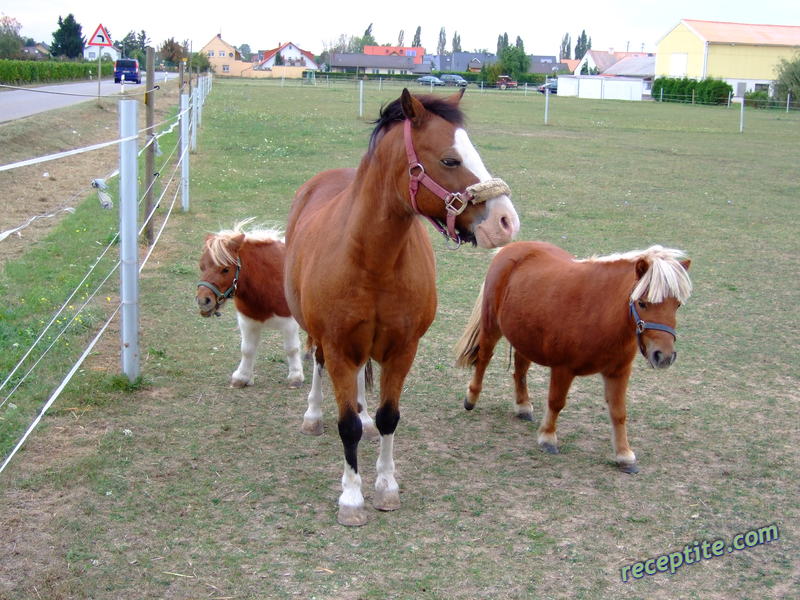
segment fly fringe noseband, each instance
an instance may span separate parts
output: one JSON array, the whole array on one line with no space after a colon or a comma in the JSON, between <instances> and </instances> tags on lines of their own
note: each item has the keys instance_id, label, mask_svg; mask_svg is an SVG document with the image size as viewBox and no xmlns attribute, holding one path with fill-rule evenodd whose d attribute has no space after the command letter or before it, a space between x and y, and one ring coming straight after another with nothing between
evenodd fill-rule
<instances>
[{"instance_id":1,"label":"fly fringe noseband","mask_svg":"<svg viewBox=\"0 0 800 600\"><path fill-rule=\"evenodd\" d=\"M469 204L479 204L502 195L510 195L510 188L502 179L494 178L468 186L463 191L451 192L440 185L426 173L424 167L418 160L411 137L411 121L407 118L404 122L404 133L405 145L409 166L409 192L412 206L415 212L426 217L434 227L438 231L447 239L449 248L457 249L461 244L461 240L455 229L455 223L456 217L466 210ZM419 210L416 200L416 196L420 183L444 202L446 211L446 227L434 218L424 214ZM455 243L455 247L449 246L449 242Z\"/></svg>"}]
</instances>

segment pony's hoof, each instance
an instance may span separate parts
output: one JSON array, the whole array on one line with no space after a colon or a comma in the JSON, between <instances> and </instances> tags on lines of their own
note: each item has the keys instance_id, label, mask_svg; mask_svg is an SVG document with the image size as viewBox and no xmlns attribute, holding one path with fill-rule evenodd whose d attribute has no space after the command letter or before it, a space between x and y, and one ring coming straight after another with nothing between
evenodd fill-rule
<instances>
[{"instance_id":1,"label":"pony's hoof","mask_svg":"<svg viewBox=\"0 0 800 600\"><path fill-rule=\"evenodd\" d=\"M539 443L539 447L545 452L549 454L559 454L558 447L554 444L547 442Z\"/></svg>"},{"instance_id":2,"label":"pony's hoof","mask_svg":"<svg viewBox=\"0 0 800 600\"><path fill-rule=\"evenodd\" d=\"M468 411L469 411L473 410L475 406L475 402L470 403L467 397L465 397L464 400L464 408Z\"/></svg>"},{"instance_id":3,"label":"pony's hoof","mask_svg":"<svg viewBox=\"0 0 800 600\"><path fill-rule=\"evenodd\" d=\"M363 526L367 521L367 511L363 506L357 507L340 505L337 516L337 520L339 524L350 527Z\"/></svg>"},{"instance_id":4,"label":"pony's hoof","mask_svg":"<svg viewBox=\"0 0 800 600\"><path fill-rule=\"evenodd\" d=\"M290 380L289 383L289 389L299 389L303 383L303 379L298 379L296 380Z\"/></svg>"},{"instance_id":5,"label":"pony's hoof","mask_svg":"<svg viewBox=\"0 0 800 600\"><path fill-rule=\"evenodd\" d=\"M364 423L362 421L362 438L371 441L376 441L380 439L380 433L376 426L375 426L374 422Z\"/></svg>"},{"instance_id":6,"label":"pony's hoof","mask_svg":"<svg viewBox=\"0 0 800 600\"><path fill-rule=\"evenodd\" d=\"M637 463L617 463L618 469L625 473L631 474L635 474L639 472L639 469Z\"/></svg>"},{"instance_id":7,"label":"pony's hoof","mask_svg":"<svg viewBox=\"0 0 800 600\"><path fill-rule=\"evenodd\" d=\"M321 420L312 421L303 419L304 420L300 428L301 433L308 435L315 436L319 436L323 434L323 425Z\"/></svg>"},{"instance_id":8,"label":"pony's hoof","mask_svg":"<svg viewBox=\"0 0 800 600\"><path fill-rule=\"evenodd\" d=\"M236 378L232 378L230 384L231 387L236 388L244 388L253 385L253 380L245 380Z\"/></svg>"},{"instance_id":9,"label":"pony's hoof","mask_svg":"<svg viewBox=\"0 0 800 600\"><path fill-rule=\"evenodd\" d=\"M373 505L375 509L382 511L392 511L400 509L400 499L398 490L376 490L373 499Z\"/></svg>"},{"instance_id":10,"label":"pony's hoof","mask_svg":"<svg viewBox=\"0 0 800 600\"><path fill-rule=\"evenodd\" d=\"M526 421L530 422L533 421L532 413L526 412L522 412L524 413L518 413L516 414L516 418L522 421Z\"/></svg>"}]
</instances>

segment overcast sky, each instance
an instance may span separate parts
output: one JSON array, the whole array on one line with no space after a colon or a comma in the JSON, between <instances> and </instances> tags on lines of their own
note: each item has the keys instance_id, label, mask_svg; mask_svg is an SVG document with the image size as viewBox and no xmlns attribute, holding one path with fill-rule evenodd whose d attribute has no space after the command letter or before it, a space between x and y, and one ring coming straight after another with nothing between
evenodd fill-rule
<instances>
[{"instance_id":1,"label":"overcast sky","mask_svg":"<svg viewBox=\"0 0 800 600\"><path fill-rule=\"evenodd\" d=\"M417 27L421 25L421 40L428 53L436 53L440 29L444 27L449 51L454 32L459 33L463 51L483 49L495 52L498 35L507 33L512 44L521 36L527 54L556 55L565 32L571 34L573 50L579 33L585 29L594 49L637 50L654 51L658 40L671 30L682 18L781 25L800 25L800 0L607 0L603 2L532 2L528 0L468 2L417 2L342 0L291 2L258 1L250 2L186 2L142 0L127 2L112 2L96 0L2 0L0 13L18 19L23 37L51 43L58 19L72 13L81 26L84 37L89 38L101 22L114 40L122 39L127 32L145 30L155 48L173 36L179 43L188 40L196 52L219 32L223 39L237 47L246 43L254 50L271 49L288 40L317 55L341 35L361 36L370 23L378 44L397 44L400 30L404 30L405 45L410 45Z\"/></svg>"}]
</instances>

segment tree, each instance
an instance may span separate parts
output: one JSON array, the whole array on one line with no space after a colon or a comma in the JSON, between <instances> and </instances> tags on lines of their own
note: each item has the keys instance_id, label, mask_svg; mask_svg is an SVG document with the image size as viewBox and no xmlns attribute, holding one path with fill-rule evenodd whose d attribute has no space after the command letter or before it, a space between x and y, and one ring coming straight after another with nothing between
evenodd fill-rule
<instances>
[{"instance_id":1,"label":"tree","mask_svg":"<svg viewBox=\"0 0 800 600\"><path fill-rule=\"evenodd\" d=\"M585 30L582 30L581 34L577 39L575 45L575 59L581 60L590 48L591 50L591 40L587 36Z\"/></svg>"},{"instance_id":2,"label":"tree","mask_svg":"<svg viewBox=\"0 0 800 600\"><path fill-rule=\"evenodd\" d=\"M516 48L521 49L524 55L524 44L522 38L519 36L517 36L515 44Z\"/></svg>"},{"instance_id":3,"label":"tree","mask_svg":"<svg viewBox=\"0 0 800 600\"><path fill-rule=\"evenodd\" d=\"M404 44L404 31L405 30L401 29L398 35L398 41L397 45L402 48Z\"/></svg>"},{"instance_id":4,"label":"tree","mask_svg":"<svg viewBox=\"0 0 800 600\"><path fill-rule=\"evenodd\" d=\"M455 31L452 41L452 52L454 53L458 52L462 52L461 41L460 35L456 32Z\"/></svg>"},{"instance_id":5,"label":"tree","mask_svg":"<svg viewBox=\"0 0 800 600\"><path fill-rule=\"evenodd\" d=\"M521 48L514 46L508 46L502 52L498 63L504 74L510 75L514 78L519 78L519 76L527 73L530 65L530 59Z\"/></svg>"},{"instance_id":6,"label":"tree","mask_svg":"<svg viewBox=\"0 0 800 600\"><path fill-rule=\"evenodd\" d=\"M497 46L497 50L496 54L499 58L505 49L509 47L508 36L509 34L505 33L498 36Z\"/></svg>"},{"instance_id":7,"label":"tree","mask_svg":"<svg viewBox=\"0 0 800 600\"><path fill-rule=\"evenodd\" d=\"M445 54L446 46L446 37L445 28L444 26L440 29L438 42L437 47L437 55L441 55Z\"/></svg>"},{"instance_id":8,"label":"tree","mask_svg":"<svg viewBox=\"0 0 800 600\"><path fill-rule=\"evenodd\" d=\"M133 52L138 48L137 34L133 31L129 31L122 40L117 41L114 45L121 51L121 57L130 57Z\"/></svg>"},{"instance_id":9,"label":"tree","mask_svg":"<svg viewBox=\"0 0 800 600\"><path fill-rule=\"evenodd\" d=\"M565 33L561 43L559 55L559 59L571 59L571 37L569 33Z\"/></svg>"},{"instance_id":10,"label":"tree","mask_svg":"<svg viewBox=\"0 0 800 600\"><path fill-rule=\"evenodd\" d=\"M252 57L252 51L249 45L245 43L241 45L238 49L244 61L251 61Z\"/></svg>"},{"instance_id":11,"label":"tree","mask_svg":"<svg viewBox=\"0 0 800 600\"><path fill-rule=\"evenodd\" d=\"M796 102L800 97L800 53L798 53L792 61L782 59L778 66L775 87L776 96L781 99L786 99L788 94L791 94L792 101Z\"/></svg>"},{"instance_id":12,"label":"tree","mask_svg":"<svg viewBox=\"0 0 800 600\"><path fill-rule=\"evenodd\" d=\"M82 35L82 26L75 21L74 15L71 13L64 19L59 15L58 22L58 30L53 33L53 41L51 45L51 53L55 56L65 56L68 58L77 58L82 56L85 44L85 39Z\"/></svg>"},{"instance_id":13,"label":"tree","mask_svg":"<svg viewBox=\"0 0 800 600\"><path fill-rule=\"evenodd\" d=\"M364 46L377 46L377 43L372 33L373 23L370 23L366 29L361 39L361 43L362 51Z\"/></svg>"},{"instance_id":14,"label":"tree","mask_svg":"<svg viewBox=\"0 0 800 600\"><path fill-rule=\"evenodd\" d=\"M17 58L20 54L24 42L19 33L22 25L14 18L3 15L0 19L0 58L7 58L5 59Z\"/></svg>"},{"instance_id":15,"label":"tree","mask_svg":"<svg viewBox=\"0 0 800 600\"><path fill-rule=\"evenodd\" d=\"M184 55L183 47L172 38L170 38L164 42L159 50L159 54L162 60L170 66L177 66L180 62Z\"/></svg>"},{"instance_id":16,"label":"tree","mask_svg":"<svg viewBox=\"0 0 800 600\"><path fill-rule=\"evenodd\" d=\"M207 54L199 52L193 52L188 61L188 66L192 71L203 72L211 71L211 66Z\"/></svg>"},{"instance_id":17,"label":"tree","mask_svg":"<svg viewBox=\"0 0 800 600\"><path fill-rule=\"evenodd\" d=\"M418 26L414 35L412 42L412 47L420 47L421 45L421 26Z\"/></svg>"},{"instance_id":18,"label":"tree","mask_svg":"<svg viewBox=\"0 0 800 600\"><path fill-rule=\"evenodd\" d=\"M136 37L137 48L142 52L146 52L146 48L150 45L151 41L144 30L141 30Z\"/></svg>"}]
</instances>

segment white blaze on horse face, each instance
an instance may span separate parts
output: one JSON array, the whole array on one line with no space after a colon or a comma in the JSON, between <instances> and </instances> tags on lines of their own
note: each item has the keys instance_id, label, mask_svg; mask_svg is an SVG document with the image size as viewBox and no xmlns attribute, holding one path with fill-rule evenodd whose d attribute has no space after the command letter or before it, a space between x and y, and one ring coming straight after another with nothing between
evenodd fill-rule
<instances>
[{"instance_id":1,"label":"white blaze on horse face","mask_svg":"<svg viewBox=\"0 0 800 600\"><path fill-rule=\"evenodd\" d=\"M503 194L486 202L486 218L475 226L475 235L479 246L486 248L491 248L505 245L515 237L520 227L519 217L509 197ZM461 158L463 166L469 170L482 182L487 181L492 178L466 132L463 128L457 128L454 135L454 147Z\"/></svg>"}]
</instances>

